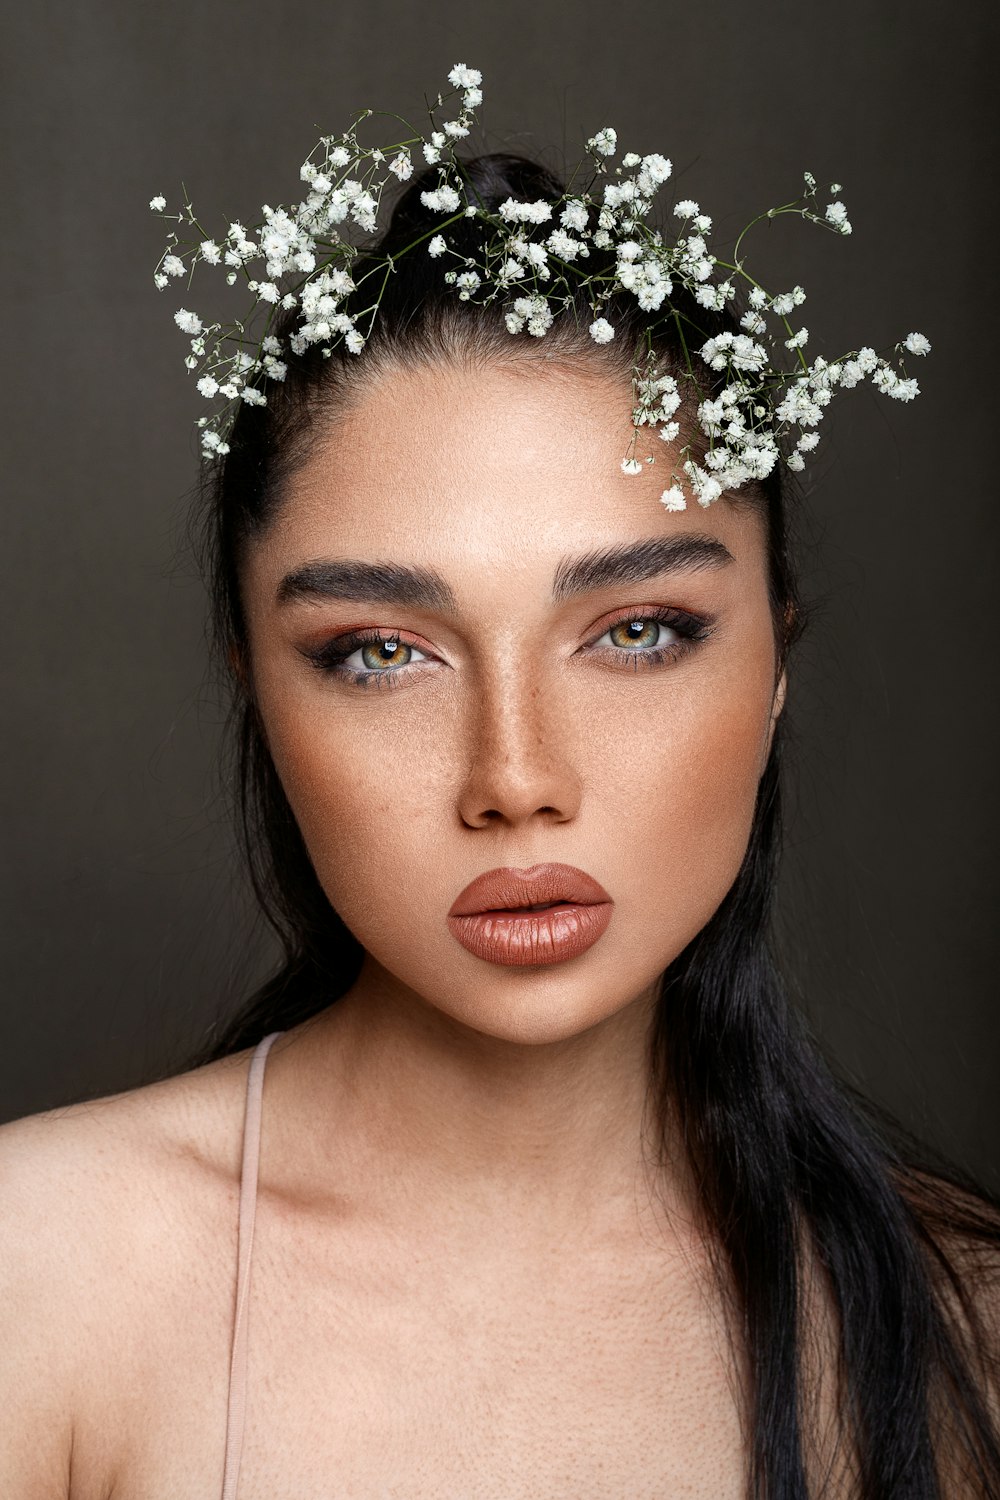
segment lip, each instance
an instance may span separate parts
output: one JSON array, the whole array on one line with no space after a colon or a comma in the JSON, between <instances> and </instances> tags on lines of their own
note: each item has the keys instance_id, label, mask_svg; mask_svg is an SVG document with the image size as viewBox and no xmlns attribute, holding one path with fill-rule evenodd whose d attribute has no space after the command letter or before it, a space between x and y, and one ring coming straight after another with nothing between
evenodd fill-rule
<instances>
[{"instance_id":1,"label":"lip","mask_svg":"<svg viewBox=\"0 0 1000 1500\"><path fill-rule=\"evenodd\" d=\"M542 863L523 870L507 867L491 870L476 878L459 894L447 916L449 929L460 944L480 959L509 966L548 965L576 957L591 947L609 926L614 902L597 880L575 867L558 863ZM517 909L545 904L546 910L531 912Z\"/></svg>"}]
</instances>

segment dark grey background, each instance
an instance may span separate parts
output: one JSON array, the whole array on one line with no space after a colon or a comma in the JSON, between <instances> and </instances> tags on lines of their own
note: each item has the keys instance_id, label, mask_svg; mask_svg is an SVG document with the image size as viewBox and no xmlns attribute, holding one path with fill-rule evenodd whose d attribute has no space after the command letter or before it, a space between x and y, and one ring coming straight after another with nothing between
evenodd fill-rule
<instances>
[{"instance_id":1,"label":"dark grey background","mask_svg":"<svg viewBox=\"0 0 1000 1500\"><path fill-rule=\"evenodd\" d=\"M615 124L623 149L660 150L675 161L677 190L714 214L722 240L759 209L796 195L804 168L842 182L855 233L843 239L795 221L760 232L750 255L768 285L805 284L812 349L828 353L924 331L934 353L912 367L925 393L908 407L860 390L837 398L808 480L800 530L814 624L794 667L788 855L782 889L782 928L802 1002L845 1071L947 1151L996 1183L1000 1116L995 897L997 718L995 706L995 200L990 105L997 48L995 7L927 0L609 5L522 0L496 7L369 0L363 5L218 0L57 4L6 5L4 234L4 613L7 879L0 1111L6 1117L133 1083L180 1064L210 1018L233 1003L262 961L236 864L216 750L225 711L206 671L203 591L183 542L186 505L198 468L191 421L200 408L171 315L178 302L211 312L216 276L182 297L151 286L162 230L145 205L156 191L176 202L181 178L213 226L299 196L298 166L321 131L342 129L357 106L392 108L414 120L456 60L484 69L484 146L520 143L561 169L599 126Z\"/></svg>"}]
</instances>

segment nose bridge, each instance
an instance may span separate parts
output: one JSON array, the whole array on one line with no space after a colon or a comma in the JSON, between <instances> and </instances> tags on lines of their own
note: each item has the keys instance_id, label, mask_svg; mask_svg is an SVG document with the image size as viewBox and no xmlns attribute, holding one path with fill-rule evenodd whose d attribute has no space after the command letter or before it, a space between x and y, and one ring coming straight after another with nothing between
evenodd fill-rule
<instances>
[{"instance_id":1,"label":"nose bridge","mask_svg":"<svg viewBox=\"0 0 1000 1500\"><path fill-rule=\"evenodd\" d=\"M523 821L537 811L551 812L563 819L573 816L579 804L579 779L572 762L572 747L566 742L565 719L560 710L556 683L547 681L542 666L511 655L506 661L483 664L469 706L470 722L468 775L461 797L463 819L471 823L502 817L513 822Z\"/></svg>"}]
</instances>

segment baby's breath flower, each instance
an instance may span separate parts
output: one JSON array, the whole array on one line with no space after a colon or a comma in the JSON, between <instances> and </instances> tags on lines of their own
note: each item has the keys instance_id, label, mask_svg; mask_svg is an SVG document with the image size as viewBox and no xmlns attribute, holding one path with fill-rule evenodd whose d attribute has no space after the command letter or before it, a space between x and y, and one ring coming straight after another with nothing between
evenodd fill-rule
<instances>
[{"instance_id":1,"label":"baby's breath flower","mask_svg":"<svg viewBox=\"0 0 1000 1500\"><path fill-rule=\"evenodd\" d=\"M605 318L598 318L589 325L589 332L594 341L599 344L609 343L614 337L614 329L611 323Z\"/></svg>"},{"instance_id":2,"label":"baby's breath flower","mask_svg":"<svg viewBox=\"0 0 1000 1500\"><path fill-rule=\"evenodd\" d=\"M670 512L679 512L686 509L686 501L683 490L675 484L662 492L660 499L666 510Z\"/></svg>"},{"instance_id":3,"label":"baby's breath flower","mask_svg":"<svg viewBox=\"0 0 1000 1500\"><path fill-rule=\"evenodd\" d=\"M687 475L696 499L700 505L707 508L723 493L723 485L718 479L708 474L702 467L692 460L685 460L682 467Z\"/></svg>"},{"instance_id":4,"label":"baby's breath flower","mask_svg":"<svg viewBox=\"0 0 1000 1500\"><path fill-rule=\"evenodd\" d=\"M659 154L653 153L642 158L639 179L640 191L652 193L670 177L672 170L672 164L670 160Z\"/></svg>"},{"instance_id":5,"label":"baby's breath flower","mask_svg":"<svg viewBox=\"0 0 1000 1500\"><path fill-rule=\"evenodd\" d=\"M428 252L430 256L437 257L444 253L446 246L446 241L442 235L435 235L430 241L428 245Z\"/></svg>"},{"instance_id":6,"label":"baby's breath flower","mask_svg":"<svg viewBox=\"0 0 1000 1500\"><path fill-rule=\"evenodd\" d=\"M621 466L622 471L628 475L635 475L641 473L642 469L641 462L633 458L628 458L622 461Z\"/></svg>"},{"instance_id":7,"label":"baby's breath flower","mask_svg":"<svg viewBox=\"0 0 1000 1500\"><path fill-rule=\"evenodd\" d=\"M183 261L175 254L167 254L164 258L162 264L162 270L165 275L173 277L182 277L185 273L185 269Z\"/></svg>"},{"instance_id":8,"label":"baby's breath flower","mask_svg":"<svg viewBox=\"0 0 1000 1500\"><path fill-rule=\"evenodd\" d=\"M594 135L586 144L587 149L605 156L613 155L617 147L617 132L611 127L606 127Z\"/></svg>"},{"instance_id":9,"label":"baby's breath flower","mask_svg":"<svg viewBox=\"0 0 1000 1500\"><path fill-rule=\"evenodd\" d=\"M470 68L463 64L455 64L447 75L449 81L457 88L468 89L480 85L482 81L482 75L480 71L474 68Z\"/></svg>"},{"instance_id":10,"label":"baby's breath flower","mask_svg":"<svg viewBox=\"0 0 1000 1500\"><path fill-rule=\"evenodd\" d=\"M532 202L520 202L512 198L508 198L499 206L499 213L501 217L509 222L527 222L540 223L548 221L552 216L552 205L544 200L539 200Z\"/></svg>"},{"instance_id":11,"label":"baby's breath flower","mask_svg":"<svg viewBox=\"0 0 1000 1500\"><path fill-rule=\"evenodd\" d=\"M197 335L202 332L203 326L199 317L191 311L181 308L174 315L174 320L181 331L191 335Z\"/></svg>"},{"instance_id":12,"label":"baby's breath flower","mask_svg":"<svg viewBox=\"0 0 1000 1500\"><path fill-rule=\"evenodd\" d=\"M555 255L565 261L574 261L581 252L585 252L586 248L581 242L568 234L562 229L556 229L548 237L546 241L547 248Z\"/></svg>"},{"instance_id":13,"label":"baby's breath flower","mask_svg":"<svg viewBox=\"0 0 1000 1500\"><path fill-rule=\"evenodd\" d=\"M911 332L903 341L903 347L913 355L925 355L930 351L931 345L925 336L919 333Z\"/></svg>"},{"instance_id":14,"label":"baby's breath flower","mask_svg":"<svg viewBox=\"0 0 1000 1500\"><path fill-rule=\"evenodd\" d=\"M475 292L481 284L481 279L478 273L474 271L466 271L456 276L456 284L459 289L460 300L469 300L473 292Z\"/></svg>"},{"instance_id":15,"label":"baby's breath flower","mask_svg":"<svg viewBox=\"0 0 1000 1500\"><path fill-rule=\"evenodd\" d=\"M422 192L420 196L422 204L440 212L452 212L460 206L461 200L457 191L449 185L445 184L434 190Z\"/></svg>"},{"instance_id":16,"label":"baby's breath flower","mask_svg":"<svg viewBox=\"0 0 1000 1500\"><path fill-rule=\"evenodd\" d=\"M760 314L751 308L740 318L740 324L749 334L758 335L765 333L767 328L766 322Z\"/></svg>"},{"instance_id":17,"label":"baby's breath flower","mask_svg":"<svg viewBox=\"0 0 1000 1500\"><path fill-rule=\"evenodd\" d=\"M560 216L560 222L564 228L580 233L586 230L588 222L588 214L586 205L578 200L568 202Z\"/></svg>"},{"instance_id":18,"label":"baby's breath flower","mask_svg":"<svg viewBox=\"0 0 1000 1500\"><path fill-rule=\"evenodd\" d=\"M551 274L548 264L548 252L544 246L535 241L529 241L524 244L523 255L528 261L539 273L542 279L549 279Z\"/></svg>"},{"instance_id":19,"label":"baby's breath flower","mask_svg":"<svg viewBox=\"0 0 1000 1500\"><path fill-rule=\"evenodd\" d=\"M160 212L164 210L166 206L166 200L164 196L158 194L149 200L149 208L153 211Z\"/></svg>"},{"instance_id":20,"label":"baby's breath flower","mask_svg":"<svg viewBox=\"0 0 1000 1500\"><path fill-rule=\"evenodd\" d=\"M825 216L827 222L844 234L851 233L852 227L847 217L847 211L845 205L838 200L827 205Z\"/></svg>"},{"instance_id":21,"label":"baby's breath flower","mask_svg":"<svg viewBox=\"0 0 1000 1500\"><path fill-rule=\"evenodd\" d=\"M403 149L389 162L389 170L400 180L407 180L412 174L412 161L407 151Z\"/></svg>"},{"instance_id":22,"label":"baby's breath flower","mask_svg":"<svg viewBox=\"0 0 1000 1500\"><path fill-rule=\"evenodd\" d=\"M510 333L517 333L525 329L532 336L542 336L552 324L554 316L546 299L537 293L515 299L511 308L504 317Z\"/></svg>"}]
</instances>

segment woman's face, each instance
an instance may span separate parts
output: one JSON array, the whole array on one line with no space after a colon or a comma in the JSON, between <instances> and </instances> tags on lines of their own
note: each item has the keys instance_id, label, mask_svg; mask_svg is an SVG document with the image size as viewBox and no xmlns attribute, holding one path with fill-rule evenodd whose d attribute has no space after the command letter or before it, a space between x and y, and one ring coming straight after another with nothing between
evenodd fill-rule
<instances>
[{"instance_id":1,"label":"woman's face","mask_svg":"<svg viewBox=\"0 0 1000 1500\"><path fill-rule=\"evenodd\" d=\"M253 685L271 753L321 883L331 903L367 951L364 975L489 1036L528 1043L574 1036L650 994L656 979L713 914L739 870L780 701L762 522L752 510L725 502L668 514L657 498L670 481L673 453L651 434L656 463L629 477L619 467L631 434L629 383L553 375L541 369L461 371L443 365L381 379L321 433L307 461L291 478L278 517L247 560L244 583ZM448 911L472 878L498 867L528 868L547 861L572 865L597 880L614 902L606 931L585 951L544 964L499 962L471 951L456 938Z\"/></svg>"}]
</instances>

